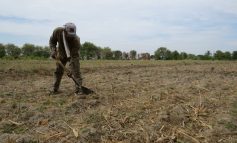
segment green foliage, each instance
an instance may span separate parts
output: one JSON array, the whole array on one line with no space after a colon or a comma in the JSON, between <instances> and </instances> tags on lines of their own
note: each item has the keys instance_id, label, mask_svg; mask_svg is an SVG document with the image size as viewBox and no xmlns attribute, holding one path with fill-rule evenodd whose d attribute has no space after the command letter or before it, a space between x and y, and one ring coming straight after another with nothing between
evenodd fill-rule
<instances>
[{"instance_id":1,"label":"green foliage","mask_svg":"<svg viewBox=\"0 0 237 143\"><path fill-rule=\"evenodd\" d=\"M17 57L18 59L21 53L21 49L15 45L13 44L8 44L5 46L7 55L12 57L16 59Z\"/></svg>"},{"instance_id":2,"label":"green foliage","mask_svg":"<svg viewBox=\"0 0 237 143\"><path fill-rule=\"evenodd\" d=\"M5 46L2 44L0 44L0 58L4 57L5 56L6 56Z\"/></svg>"},{"instance_id":3,"label":"green foliage","mask_svg":"<svg viewBox=\"0 0 237 143\"><path fill-rule=\"evenodd\" d=\"M122 52L118 50L117 50L113 52L114 58L116 60L121 60L122 58Z\"/></svg>"},{"instance_id":4,"label":"green foliage","mask_svg":"<svg viewBox=\"0 0 237 143\"><path fill-rule=\"evenodd\" d=\"M34 57L38 57L49 58L50 54L48 53L50 53L50 49L47 47L44 48L39 46L36 46L34 51L32 55Z\"/></svg>"},{"instance_id":5,"label":"green foliage","mask_svg":"<svg viewBox=\"0 0 237 143\"><path fill-rule=\"evenodd\" d=\"M149 53L142 53L140 54L139 54L138 58L144 60L150 60L151 57Z\"/></svg>"},{"instance_id":6,"label":"green foliage","mask_svg":"<svg viewBox=\"0 0 237 143\"><path fill-rule=\"evenodd\" d=\"M181 52L180 55L181 60L184 60L188 58L188 54L184 52Z\"/></svg>"},{"instance_id":7,"label":"green foliage","mask_svg":"<svg viewBox=\"0 0 237 143\"><path fill-rule=\"evenodd\" d=\"M228 122L224 124L226 125L225 126L228 130L232 131L236 131L237 129L237 125L232 122Z\"/></svg>"},{"instance_id":8,"label":"green foliage","mask_svg":"<svg viewBox=\"0 0 237 143\"><path fill-rule=\"evenodd\" d=\"M214 54L214 59L219 60L231 60L232 58L232 57L230 52L223 52L219 50L215 52L217 53Z\"/></svg>"},{"instance_id":9,"label":"green foliage","mask_svg":"<svg viewBox=\"0 0 237 143\"><path fill-rule=\"evenodd\" d=\"M172 60L179 60L180 59L180 55L178 51L176 51L176 50L172 52L171 57Z\"/></svg>"},{"instance_id":10,"label":"green foliage","mask_svg":"<svg viewBox=\"0 0 237 143\"><path fill-rule=\"evenodd\" d=\"M85 42L82 46L81 53L80 52L82 59L88 59L86 60L93 59L98 59L99 55L99 48L95 45L94 44L89 42Z\"/></svg>"},{"instance_id":11,"label":"green foliage","mask_svg":"<svg viewBox=\"0 0 237 143\"><path fill-rule=\"evenodd\" d=\"M35 51L35 46L32 44L27 44L27 43L23 45L22 50L22 55L25 56L32 56Z\"/></svg>"},{"instance_id":12,"label":"green foliage","mask_svg":"<svg viewBox=\"0 0 237 143\"><path fill-rule=\"evenodd\" d=\"M192 60L197 60L197 56L193 54L188 54L188 55L187 59Z\"/></svg>"},{"instance_id":13,"label":"green foliage","mask_svg":"<svg viewBox=\"0 0 237 143\"><path fill-rule=\"evenodd\" d=\"M11 133L9 134L13 133L20 134L25 133L26 129L25 130L24 126L20 125L22 126L18 126L14 124L6 123L8 124L4 124L2 128L3 131L1 132L6 133Z\"/></svg>"},{"instance_id":14,"label":"green foliage","mask_svg":"<svg viewBox=\"0 0 237 143\"><path fill-rule=\"evenodd\" d=\"M145 59L167 60L183 60L187 59L194 60L237 60L237 51L229 52L230 51L223 52L219 50L212 54L209 50L203 55L199 55L189 54L185 52L178 53L180 52L176 51L171 51L165 47L159 47L154 53L154 55L148 56L151 58L147 58ZM5 45L0 43L0 58L11 60L18 58L23 59L46 59L50 57L50 48L48 47L42 47L27 43L25 44L21 47L19 47L13 44L9 44ZM111 48L107 47L102 48L90 42L86 42L81 46L80 53L80 58L84 60L96 59L111 60L119 60L123 59L126 60L130 59L135 60L137 56L137 55L137 51L133 50L132 49L129 53L118 50L112 51ZM144 53L140 53L142 54L138 54L138 55L142 55L142 59L144 59Z\"/></svg>"},{"instance_id":15,"label":"green foliage","mask_svg":"<svg viewBox=\"0 0 237 143\"><path fill-rule=\"evenodd\" d=\"M224 59L224 53L221 51L220 50L216 51L216 53L214 55L214 59L219 60Z\"/></svg>"},{"instance_id":16,"label":"green foliage","mask_svg":"<svg viewBox=\"0 0 237 143\"><path fill-rule=\"evenodd\" d=\"M232 59L235 60L237 60L237 51L233 51L232 55Z\"/></svg>"},{"instance_id":17,"label":"green foliage","mask_svg":"<svg viewBox=\"0 0 237 143\"><path fill-rule=\"evenodd\" d=\"M129 58L129 54L127 52L123 52L122 55L122 59L124 60L128 60Z\"/></svg>"},{"instance_id":18,"label":"green foliage","mask_svg":"<svg viewBox=\"0 0 237 143\"><path fill-rule=\"evenodd\" d=\"M91 112L93 113L89 113L87 114L89 115L85 116L85 120L88 124L95 123L103 123L101 122L105 121L104 115L103 117L102 114L101 114L97 112Z\"/></svg>"},{"instance_id":19,"label":"green foliage","mask_svg":"<svg viewBox=\"0 0 237 143\"><path fill-rule=\"evenodd\" d=\"M205 54L206 57L211 57L211 52L209 51L208 50Z\"/></svg>"},{"instance_id":20,"label":"green foliage","mask_svg":"<svg viewBox=\"0 0 237 143\"><path fill-rule=\"evenodd\" d=\"M155 51L155 55L154 55L156 60L170 60L172 58L172 54L170 50L169 50L165 47L161 47L159 48Z\"/></svg>"},{"instance_id":21,"label":"green foliage","mask_svg":"<svg viewBox=\"0 0 237 143\"><path fill-rule=\"evenodd\" d=\"M232 56L231 58L231 53L229 52L225 52L224 55L224 59L227 60L231 60Z\"/></svg>"},{"instance_id":22,"label":"green foliage","mask_svg":"<svg viewBox=\"0 0 237 143\"><path fill-rule=\"evenodd\" d=\"M212 55L210 51L208 51L203 55L198 55L198 59L201 60L212 60L213 59Z\"/></svg>"},{"instance_id":23,"label":"green foliage","mask_svg":"<svg viewBox=\"0 0 237 143\"><path fill-rule=\"evenodd\" d=\"M187 59L194 60L200 59L200 56L199 59L196 55L192 54L188 54L185 52L183 52L179 53L179 52L175 50L176 51L171 51L165 47L161 47L159 48L155 51L154 58L154 59L159 60L183 60ZM154 56L150 57L153 58L153 57Z\"/></svg>"},{"instance_id":24,"label":"green foliage","mask_svg":"<svg viewBox=\"0 0 237 143\"><path fill-rule=\"evenodd\" d=\"M0 58L9 59L7 60L12 60L17 58L26 59L42 59L49 58L50 54L50 50L49 47L46 47L36 46L32 44L24 44L21 48L13 44L10 44L4 45L0 43Z\"/></svg>"},{"instance_id":25,"label":"green foliage","mask_svg":"<svg viewBox=\"0 0 237 143\"><path fill-rule=\"evenodd\" d=\"M113 53L109 47L104 47L106 48L101 49L101 59L103 59L112 60L113 58Z\"/></svg>"},{"instance_id":26,"label":"green foliage","mask_svg":"<svg viewBox=\"0 0 237 143\"><path fill-rule=\"evenodd\" d=\"M131 50L130 53L130 57L132 60L136 59L137 52L135 50Z\"/></svg>"},{"instance_id":27,"label":"green foliage","mask_svg":"<svg viewBox=\"0 0 237 143\"><path fill-rule=\"evenodd\" d=\"M27 57L29 57L33 59L37 57L45 58L49 58L50 56L50 51L49 47L46 47L36 46L32 44L24 44L22 48L22 56Z\"/></svg>"},{"instance_id":28,"label":"green foliage","mask_svg":"<svg viewBox=\"0 0 237 143\"><path fill-rule=\"evenodd\" d=\"M209 51L207 51L203 56L199 56L200 59L203 60L211 60L212 58L211 52Z\"/></svg>"}]
</instances>

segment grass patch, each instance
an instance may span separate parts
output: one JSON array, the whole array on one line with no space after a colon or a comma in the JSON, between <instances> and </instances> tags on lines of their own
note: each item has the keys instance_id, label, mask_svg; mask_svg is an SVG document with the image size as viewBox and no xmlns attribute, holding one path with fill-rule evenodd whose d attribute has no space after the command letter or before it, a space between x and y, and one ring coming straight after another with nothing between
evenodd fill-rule
<instances>
[{"instance_id":1,"label":"grass patch","mask_svg":"<svg viewBox=\"0 0 237 143\"><path fill-rule=\"evenodd\" d=\"M24 126L20 125L22 126L18 126L14 124L6 123L8 124L4 124L2 128L2 132L5 133L11 133L9 134L13 133L17 134L21 134L25 133L26 129L25 130Z\"/></svg>"},{"instance_id":2,"label":"grass patch","mask_svg":"<svg viewBox=\"0 0 237 143\"><path fill-rule=\"evenodd\" d=\"M52 102L49 100L45 100L47 101L43 102L43 105L48 106L46 105L51 105Z\"/></svg>"},{"instance_id":3,"label":"grass patch","mask_svg":"<svg viewBox=\"0 0 237 143\"><path fill-rule=\"evenodd\" d=\"M181 65L185 65L202 64L211 64L215 63L224 64L226 63L223 61L195 61L195 62L187 60L188 61L168 61L138 60L89 60L85 60L87 61L80 60L82 70L84 68L103 68L107 67L111 68L116 67L123 67L150 66L168 66ZM8 60L0 59L0 72L8 72L10 71L20 73L38 73L43 71L46 72L50 72L50 73L55 70L55 61L53 60L29 60L25 59L17 60Z\"/></svg>"},{"instance_id":4,"label":"grass patch","mask_svg":"<svg viewBox=\"0 0 237 143\"><path fill-rule=\"evenodd\" d=\"M58 103L57 101L58 106L63 106L66 102L66 100L64 99L59 99Z\"/></svg>"},{"instance_id":5,"label":"grass patch","mask_svg":"<svg viewBox=\"0 0 237 143\"><path fill-rule=\"evenodd\" d=\"M237 101L234 101L232 105L232 112L233 116L237 116Z\"/></svg>"},{"instance_id":6,"label":"grass patch","mask_svg":"<svg viewBox=\"0 0 237 143\"><path fill-rule=\"evenodd\" d=\"M47 107L42 105L37 109L37 110L42 113L47 109Z\"/></svg>"},{"instance_id":7,"label":"grass patch","mask_svg":"<svg viewBox=\"0 0 237 143\"><path fill-rule=\"evenodd\" d=\"M86 116L85 120L87 124L98 123L96 124L101 123L106 120L104 118L102 115L102 114L95 112L92 113L90 113Z\"/></svg>"},{"instance_id":8,"label":"grass patch","mask_svg":"<svg viewBox=\"0 0 237 143\"><path fill-rule=\"evenodd\" d=\"M232 122L227 122L225 125L225 127L231 131L237 131L237 125L236 125Z\"/></svg>"}]
</instances>

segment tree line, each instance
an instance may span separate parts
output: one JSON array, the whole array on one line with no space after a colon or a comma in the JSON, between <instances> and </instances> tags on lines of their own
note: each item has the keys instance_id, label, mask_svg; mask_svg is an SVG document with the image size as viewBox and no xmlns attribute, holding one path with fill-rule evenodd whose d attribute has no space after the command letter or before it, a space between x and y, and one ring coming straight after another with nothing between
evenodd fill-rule
<instances>
[{"instance_id":1,"label":"tree line","mask_svg":"<svg viewBox=\"0 0 237 143\"><path fill-rule=\"evenodd\" d=\"M157 49L154 54L154 58L157 60L183 60L187 59L198 60L237 60L237 51L233 51L232 53L228 51L222 52L224 51L218 50L216 52L212 53L209 51L208 51L203 55L199 55L189 54L185 52L179 52L175 50L176 51L171 51L165 47L161 47Z\"/></svg>"},{"instance_id":2,"label":"tree line","mask_svg":"<svg viewBox=\"0 0 237 143\"><path fill-rule=\"evenodd\" d=\"M13 44L7 44L5 45L0 43L0 58L12 59L25 58L37 59L38 58L49 58L50 54L50 48L48 47L37 46L32 44L25 44L21 47L19 47Z\"/></svg>"},{"instance_id":3,"label":"tree line","mask_svg":"<svg viewBox=\"0 0 237 143\"><path fill-rule=\"evenodd\" d=\"M190 54L185 52L172 51L165 47L161 47L156 50L152 56L150 53L137 53L137 51L136 50L132 50L128 52L123 52L119 50L112 51L110 47L103 47L103 48L94 44L90 42L86 42L81 45L80 56L81 60L91 60L95 59L108 60L134 60L139 59L148 60L152 59L157 60L184 60L188 59L193 60L237 60L237 51L230 52L228 51L222 52L224 51L219 50L213 53L209 52L208 50L205 54L201 55ZM38 58L43 59L41 58L46 59L50 57L50 48L46 46L44 47L26 43L21 47L19 47L13 44L7 44L5 45L0 43L0 58L8 58L12 59L23 58L37 59Z\"/></svg>"}]
</instances>

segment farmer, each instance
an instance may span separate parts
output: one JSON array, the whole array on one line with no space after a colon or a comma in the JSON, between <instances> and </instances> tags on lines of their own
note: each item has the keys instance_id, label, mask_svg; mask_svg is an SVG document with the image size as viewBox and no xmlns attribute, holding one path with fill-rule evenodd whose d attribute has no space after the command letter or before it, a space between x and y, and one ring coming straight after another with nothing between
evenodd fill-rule
<instances>
[{"instance_id":1,"label":"farmer","mask_svg":"<svg viewBox=\"0 0 237 143\"><path fill-rule=\"evenodd\" d=\"M75 84L75 95L83 96L82 87L82 79L80 70L79 55L79 51L81 47L80 43L80 39L77 35L76 32L76 28L75 24L71 23L67 23L62 27L57 27L53 32L51 36L49 41L49 45L51 50L51 56L53 59L60 60L63 65L65 66L67 62L69 62L70 70L72 75L78 84ZM64 68L59 64L56 65L56 70L54 73L54 80L53 87L50 91L50 94L57 94L59 89L60 83L64 72Z\"/></svg>"}]
</instances>

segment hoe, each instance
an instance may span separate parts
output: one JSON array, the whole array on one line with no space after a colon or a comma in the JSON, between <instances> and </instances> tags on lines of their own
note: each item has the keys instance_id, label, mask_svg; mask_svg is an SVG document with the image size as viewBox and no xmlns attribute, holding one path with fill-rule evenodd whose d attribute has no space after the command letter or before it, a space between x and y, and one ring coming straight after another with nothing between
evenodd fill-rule
<instances>
[{"instance_id":1,"label":"hoe","mask_svg":"<svg viewBox=\"0 0 237 143\"><path fill-rule=\"evenodd\" d=\"M56 58L56 63L60 65L64 70L65 71L66 71L68 77L72 79L75 83L75 85L76 83L79 87L80 85L73 76L70 70L65 67L59 59L60 58ZM82 86L82 89L83 93L87 95L90 94L94 93L94 91L84 86Z\"/></svg>"}]
</instances>

